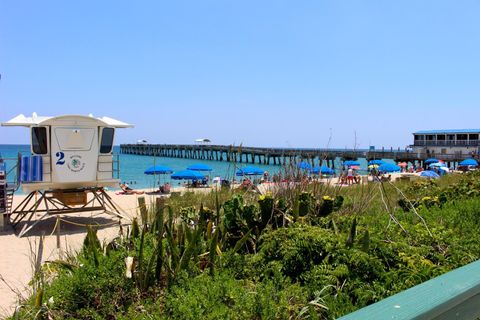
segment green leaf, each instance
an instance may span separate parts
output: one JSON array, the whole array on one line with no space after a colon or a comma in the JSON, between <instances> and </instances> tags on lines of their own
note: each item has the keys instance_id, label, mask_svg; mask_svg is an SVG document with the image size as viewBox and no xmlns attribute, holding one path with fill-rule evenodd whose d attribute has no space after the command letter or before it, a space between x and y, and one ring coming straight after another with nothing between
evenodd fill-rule
<instances>
[{"instance_id":1,"label":"green leaf","mask_svg":"<svg viewBox=\"0 0 480 320\"><path fill-rule=\"evenodd\" d=\"M350 230L349 235L346 242L346 246L349 248L353 247L354 241L355 239L357 222L356 217L355 217L352 223L351 229Z\"/></svg>"},{"instance_id":2,"label":"green leaf","mask_svg":"<svg viewBox=\"0 0 480 320\"><path fill-rule=\"evenodd\" d=\"M233 250L234 252L238 252L245 244L249 239L253 229L250 229L241 239L237 241Z\"/></svg>"},{"instance_id":3,"label":"green leaf","mask_svg":"<svg viewBox=\"0 0 480 320\"><path fill-rule=\"evenodd\" d=\"M361 245L362 245L362 251L367 252L369 251L370 242L370 238L368 229L366 230L365 230L364 234L360 241Z\"/></svg>"}]
</instances>

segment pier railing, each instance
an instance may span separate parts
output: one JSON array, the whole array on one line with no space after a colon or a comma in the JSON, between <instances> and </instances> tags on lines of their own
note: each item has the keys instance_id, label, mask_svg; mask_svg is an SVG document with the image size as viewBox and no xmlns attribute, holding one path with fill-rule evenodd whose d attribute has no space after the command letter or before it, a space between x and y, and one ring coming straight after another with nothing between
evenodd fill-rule
<instances>
[{"instance_id":1,"label":"pier railing","mask_svg":"<svg viewBox=\"0 0 480 320\"><path fill-rule=\"evenodd\" d=\"M480 316L480 261L476 261L465 266L454 270L443 275L428 281L355 312L338 319L341 320L363 320L367 319L371 320L398 319L406 320L415 319L436 319L440 320L461 319L478 319Z\"/></svg>"}]
</instances>

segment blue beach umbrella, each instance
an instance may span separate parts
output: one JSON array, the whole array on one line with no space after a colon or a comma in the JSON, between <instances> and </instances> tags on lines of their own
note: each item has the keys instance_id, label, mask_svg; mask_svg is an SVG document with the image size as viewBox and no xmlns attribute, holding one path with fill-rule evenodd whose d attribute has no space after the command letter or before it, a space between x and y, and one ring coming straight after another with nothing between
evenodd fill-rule
<instances>
[{"instance_id":1,"label":"blue beach umbrella","mask_svg":"<svg viewBox=\"0 0 480 320\"><path fill-rule=\"evenodd\" d=\"M349 166L347 167L356 166L360 166L360 163L358 161L354 160L348 160L344 162L344 166Z\"/></svg>"},{"instance_id":2,"label":"blue beach umbrella","mask_svg":"<svg viewBox=\"0 0 480 320\"><path fill-rule=\"evenodd\" d=\"M420 173L421 178L422 177L436 179L440 177L436 172L429 170L425 171L424 171Z\"/></svg>"},{"instance_id":3,"label":"blue beach umbrella","mask_svg":"<svg viewBox=\"0 0 480 320\"><path fill-rule=\"evenodd\" d=\"M428 164L436 163L440 162L438 159L434 158L432 158L425 160L425 162L423 163Z\"/></svg>"},{"instance_id":4,"label":"blue beach umbrella","mask_svg":"<svg viewBox=\"0 0 480 320\"><path fill-rule=\"evenodd\" d=\"M379 165L379 166L385 163L383 160L371 160L367 163L370 165Z\"/></svg>"},{"instance_id":5,"label":"blue beach umbrella","mask_svg":"<svg viewBox=\"0 0 480 320\"><path fill-rule=\"evenodd\" d=\"M152 166L144 171L144 174L149 175L168 174L174 173L172 172L174 171L170 168L165 166Z\"/></svg>"},{"instance_id":6,"label":"blue beach umbrella","mask_svg":"<svg viewBox=\"0 0 480 320\"><path fill-rule=\"evenodd\" d=\"M438 163L433 163L428 166L430 167L435 167L433 168L437 167L436 168L446 167L446 164L445 163L437 162Z\"/></svg>"},{"instance_id":7,"label":"blue beach umbrella","mask_svg":"<svg viewBox=\"0 0 480 320\"><path fill-rule=\"evenodd\" d=\"M236 175L239 176L248 176L252 175L253 176L257 175L261 175L265 172L263 170L257 167L253 166L248 166L237 170Z\"/></svg>"},{"instance_id":8,"label":"blue beach umbrella","mask_svg":"<svg viewBox=\"0 0 480 320\"><path fill-rule=\"evenodd\" d=\"M171 179L176 180L201 180L205 179L205 176L201 173L197 171L189 170L183 170L185 171L180 171L175 173L171 175Z\"/></svg>"},{"instance_id":9,"label":"blue beach umbrella","mask_svg":"<svg viewBox=\"0 0 480 320\"><path fill-rule=\"evenodd\" d=\"M334 170L326 166L317 166L311 169L311 171L312 174L318 174L320 173L326 175L332 175L336 172Z\"/></svg>"},{"instance_id":10,"label":"blue beach umbrella","mask_svg":"<svg viewBox=\"0 0 480 320\"><path fill-rule=\"evenodd\" d=\"M389 173L394 172L401 171L401 167L398 166L398 165L387 163L385 163L381 165L376 169L380 172L384 172Z\"/></svg>"},{"instance_id":11,"label":"blue beach umbrella","mask_svg":"<svg viewBox=\"0 0 480 320\"><path fill-rule=\"evenodd\" d=\"M297 164L297 166L299 169L308 170L312 169L311 165L307 162L301 162Z\"/></svg>"},{"instance_id":12,"label":"blue beach umbrella","mask_svg":"<svg viewBox=\"0 0 480 320\"><path fill-rule=\"evenodd\" d=\"M464 160L458 164L461 166L478 166L478 161L474 159L466 159Z\"/></svg>"},{"instance_id":13,"label":"blue beach umbrella","mask_svg":"<svg viewBox=\"0 0 480 320\"><path fill-rule=\"evenodd\" d=\"M195 164L188 167L187 170L198 171L212 171L213 169L209 166L205 164Z\"/></svg>"}]
</instances>

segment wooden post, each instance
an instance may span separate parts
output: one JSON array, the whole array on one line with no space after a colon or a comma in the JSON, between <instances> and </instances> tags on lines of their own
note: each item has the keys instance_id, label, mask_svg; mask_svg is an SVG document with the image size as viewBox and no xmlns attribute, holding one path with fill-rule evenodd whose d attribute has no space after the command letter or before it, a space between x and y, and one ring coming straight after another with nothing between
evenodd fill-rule
<instances>
[{"instance_id":1,"label":"wooden post","mask_svg":"<svg viewBox=\"0 0 480 320\"><path fill-rule=\"evenodd\" d=\"M61 246L61 241L60 237L61 233L61 225L60 227L61 221L59 216L57 216L56 219L56 245L58 252L59 259L63 259L63 254Z\"/></svg>"},{"instance_id":2,"label":"wooden post","mask_svg":"<svg viewBox=\"0 0 480 320\"><path fill-rule=\"evenodd\" d=\"M146 207L145 198L143 197L139 197L138 200L139 207L142 221L143 226L144 225L148 223L148 212Z\"/></svg>"},{"instance_id":3,"label":"wooden post","mask_svg":"<svg viewBox=\"0 0 480 320\"><path fill-rule=\"evenodd\" d=\"M155 213L157 216L158 219L158 215L164 211L165 207L165 202L166 202L165 198L161 197L157 197L156 200L156 208ZM165 221L163 221L159 222L162 223ZM157 219L157 224L159 221ZM157 226L158 228L158 225Z\"/></svg>"}]
</instances>

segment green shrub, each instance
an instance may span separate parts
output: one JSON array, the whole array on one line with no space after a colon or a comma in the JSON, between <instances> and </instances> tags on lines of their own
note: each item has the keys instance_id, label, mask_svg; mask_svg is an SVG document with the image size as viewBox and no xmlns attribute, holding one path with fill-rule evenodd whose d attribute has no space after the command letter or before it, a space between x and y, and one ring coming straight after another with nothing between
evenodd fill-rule
<instances>
[{"instance_id":1,"label":"green shrub","mask_svg":"<svg viewBox=\"0 0 480 320\"><path fill-rule=\"evenodd\" d=\"M165 314L170 319L288 319L298 314L300 310L307 302L307 293L298 285L291 285L288 281L277 283L266 281L258 284L244 280L238 280L227 273L222 273L212 277L204 274L192 279L183 279L166 295Z\"/></svg>"},{"instance_id":2,"label":"green shrub","mask_svg":"<svg viewBox=\"0 0 480 320\"><path fill-rule=\"evenodd\" d=\"M272 195L234 194L230 191L198 195L191 193L169 199L165 205L169 212L153 211L151 216L155 218L151 224L139 226L135 219L130 236L119 238L113 245L100 245L93 229L89 230L84 247L72 264L51 264L45 268L45 285L39 289L41 299L30 298L17 316L21 319L31 319L41 308L43 316L58 319L305 319L333 319L394 294L480 258L480 172L444 178L437 181L423 180L408 184L384 185L384 199L380 198L371 185L339 189L326 187L320 190L313 188L291 190L278 197ZM124 258L134 256L137 263L132 279L126 279ZM397 185L410 200L404 198ZM54 303L45 303L52 296Z\"/></svg>"},{"instance_id":3,"label":"green shrub","mask_svg":"<svg viewBox=\"0 0 480 320\"><path fill-rule=\"evenodd\" d=\"M78 267L71 270L61 270L56 280L46 287L45 295L48 299L53 296L54 303L52 307L52 311L59 319L64 318L87 319L105 319L118 313L123 313L133 301L136 291L133 281L125 278L125 253L114 251L109 256L99 255L97 267L92 260L80 258Z\"/></svg>"},{"instance_id":4,"label":"green shrub","mask_svg":"<svg viewBox=\"0 0 480 320\"><path fill-rule=\"evenodd\" d=\"M315 202L316 200L312 193L308 192L303 192L299 195L298 200L298 215L302 217L307 215L313 212L315 206Z\"/></svg>"},{"instance_id":5,"label":"green shrub","mask_svg":"<svg viewBox=\"0 0 480 320\"><path fill-rule=\"evenodd\" d=\"M317 227L297 224L287 228L281 228L265 234L260 238L259 247L259 254L264 264L267 264L272 261L277 261L281 263L283 273L295 280L304 272L311 269L311 267L322 262L330 252L334 251L339 244L337 239L333 231Z\"/></svg>"}]
</instances>

